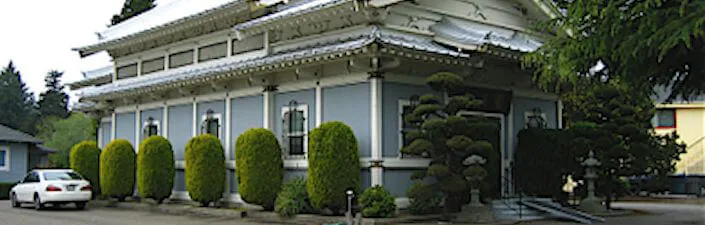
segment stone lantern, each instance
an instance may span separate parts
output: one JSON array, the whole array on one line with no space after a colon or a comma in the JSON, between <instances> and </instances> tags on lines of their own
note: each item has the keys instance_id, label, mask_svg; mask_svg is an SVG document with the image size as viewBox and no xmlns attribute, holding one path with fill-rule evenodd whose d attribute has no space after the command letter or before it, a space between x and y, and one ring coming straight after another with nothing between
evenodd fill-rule
<instances>
[{"instance_id":1,"label":"stone lantern","mask_svg":"<svg viewBox=\"0 0 705 225\"><path fill-rule=\"evenodd\" d=\"M480 201L480 190L479 188L481 183L487 175L487 171L481 166L487 162L483 157L476 155L471 155L463 161L463 165L468 166L463 172L463 175L470 185L470 203L462 207L462 211L458 215L455 222L468 223L486 223L494 221L493 215L490 208L484 205Z\"/></svg>"},{"instance_id":2,"label":"stone lantern","mask_svg":"<svg viewBox=\"0 0 705 225\"><path fill-rule=\"evenodd\" d=\"M582 164L585 168L586 173L584 177L587 183L587 196L581 203L580 208L585 211L590 212L599 212L604 211L604 207L602 205L602 200L595 195L595 182L598 177L597 173L597 169L601 164L595 157L593 151L590 151L588 158L583 161Z\"/></svg>"}]
</instances>

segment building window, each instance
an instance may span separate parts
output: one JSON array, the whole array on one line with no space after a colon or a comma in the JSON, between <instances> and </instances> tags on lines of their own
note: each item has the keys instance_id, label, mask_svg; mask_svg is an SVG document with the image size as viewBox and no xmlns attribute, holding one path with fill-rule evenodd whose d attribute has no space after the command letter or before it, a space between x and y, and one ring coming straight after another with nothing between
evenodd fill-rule
<instances>
[{"instance_id":1,"label":"building window","mask_svg":"<svg viewBox=\"0 0 705 225\"><path fill-rule=\"evenodd\" d=\"M194 50L189 50L185 51L172 54L169 57L169 68L177 68L182 66L189 65L194 63Z\"/></svg>"},{"instance_id":2,"label":"building window","mask_svg":"<svg viewBox=\"0 0 705 225\"><path fill-rule=\"evenodd\" d=\"M675 109L658 109L656 113L656 128L675 128L676 126L676 116Z\"/></svg>"},{"instance_id":3,"label":"building window","mask_svg":"<svg viewBox=\"0 0 705 225\"><path fill-rule=\"evenodd\" d=\"M131 64L123 66L117 68L117 79L121 79L125 78L134 77L138 75L137 70L137 63L133 63L135 64Z\"/></svg>"},{"instance_id":4,"label":"building window","mask_svg":"<svg viewBox=\"0 0 705 225\"><path fill-rule=\"evenodd\" d=\"M415 130L413 125L405 122L404 118L412 113L415 107L411 104L411 100L405 99L401 99L398 104L399 122L398 120L399 132L400 132L398 141L399 145L399 149L400 151L399 156L402 158L407 158L412 156L402 154L400 150L412 142L407 138L408 132Z\"/></svg>"},{"instance_id":5,"label":"building window","mask_svg":"<svg viewBox=\"0 0 705 225\"><path fill-rule=\"evenodd\" d=\"M9 171L10 169L10 152L9 148L5 147L0 147L0 171Z\"/></svg>"},{"instance_id":6,"label":"building window","mask_svg":"<svg viewBox=\"0 0 705 225\"><path fill-rule=\"evenodd\" d=\"M232 54L235 55L263 49L264 47L264 38L263 34L257 34L259 35L255 35L247 37L241 40L233 40L232 45Z\"/></svg>"},{"instance_id":7,"label":"building window","mask_svg":"<svg viewBox=\"0 0 705 225\"><path fill-rule=\"evenodd\" d=\"M203 116L202 115L201 126L201 134L211 134L215 136L220 139L221 139L220 133L222 117L221 114L217 113L210 109L209 108Z\"/></svg>"},{"instance_id":8,"label":"building window","mask_svg":"<svg viewBox=\"0 0 705 225\"><path fill-rule=\"evenodd\" d=\"M286 155L291 156L305 156L307 149L307 133L308 129L307 116L307 105L297 103L294 99L288 104L290 105L282 107L282 131L283 139L282 137L286 151Z\"/></svg>"},{"instance_id":9,"label":"building window","mask_svg":"<svg viewBox=\"0 0 705 225\"><path fill-rule=\"evenodd\" d=\"M524 116L525 128L546 128L547 126L546 114L542 112L540 108L535 108L531 110L533 111L525 111Z\"/></svg>"},{"instance_id":10,"label":"building window","mask_svg":"<svg viewBox=\"0 0 705 225\"><path fill-rule=\"evenodd\" d=\"M151 117L150 117L144 122L143 127L143 138L147 138L152 136L159 135L159 121L157 120L155 120Z\"/></svg>"},{"instance_id":11,"label":"building window","mask_svg":"<svg viewBox=\"0 0 705 225\"><path fill-rule=\"evenodd\" d=\"M198 58L199 62L202 62L215 59L226 57L228 49L227 48L227 42L221 42L214 44L210 45L199 48L198 55L199 53Z\"/></svg>"},{"instance_id":12,"label":"building window","mask_svg":"<svg viewBox=\"0 0 705 225\"><path fill-rule=\"evenodd\" d=\"M164 70L164 63L165 57L161 57L157 58L143 61L141 65L142 66L141 71L142 75Z\"/></svg>"}]
</instances>

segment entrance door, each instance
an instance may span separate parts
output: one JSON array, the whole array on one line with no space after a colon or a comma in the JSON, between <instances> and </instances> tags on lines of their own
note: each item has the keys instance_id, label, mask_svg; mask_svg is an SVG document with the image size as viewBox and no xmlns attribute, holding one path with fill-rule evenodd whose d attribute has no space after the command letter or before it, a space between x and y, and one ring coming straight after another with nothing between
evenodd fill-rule
<instances>
[{"instance_id":1,"label":"entrance door","mask_svg":"<svg viewBox=\"0 0 705 225\"><path fill-rule=\"evenodd\" d=\"M503 114L489 113L469 111L463 111L458 114L468 119L475 124L472 129L472 139L477 140L486 140L492 144L494 153L492 156L487 158L486 167L489 175L485 178L488 184L482 191L484 196L496 199L504 195L508 195L509 187L510 182L506 172L503 168L506 168L507 162L507 155L505 145L505 140L504 133L505 123Z\"/></svg>"}]
</instances>

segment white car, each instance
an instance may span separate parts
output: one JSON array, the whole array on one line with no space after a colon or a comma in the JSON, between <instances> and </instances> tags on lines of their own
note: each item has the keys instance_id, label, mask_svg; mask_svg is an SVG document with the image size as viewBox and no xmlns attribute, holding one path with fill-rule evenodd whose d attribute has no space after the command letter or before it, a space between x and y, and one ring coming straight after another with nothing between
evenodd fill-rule
<instances>
[{"instance_id":1,"label":"white car","mask_svg":"<svg viewBox=\"0 0 705 225\"><path fill-rule=\"evenodd\" d=\"M57 206L73 202L78 209L84 209L87 202L91 199L92 193L92 188L87 180L83 179L80 175L72 170L66 169L39 169L30 171L23 180L10 190L10 198L12 207L20 207L22 203L33 203L34 208L38 210L42 209L47 203Z\"/></svg>"}]
</instances>

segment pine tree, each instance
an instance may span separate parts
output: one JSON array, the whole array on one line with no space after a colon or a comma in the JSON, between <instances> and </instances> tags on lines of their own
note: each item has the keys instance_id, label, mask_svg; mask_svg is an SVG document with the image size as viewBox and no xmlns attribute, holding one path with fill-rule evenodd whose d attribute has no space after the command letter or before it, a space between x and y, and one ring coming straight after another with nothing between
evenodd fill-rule
<instances>
[{"instance_id":1,"label":"pine tree","mask_svg":"<svg viewBox=\"0 0 705 225\"><path fill-rule=\"evenodd\" d=\"M4 68L0 74L0 124L31 134L35 134L35 124L38 117L36 112L34 96L28 89L28 88L21 79L20 71L17 71L13 63L9 62L8 66Z\"/></svg>"},{"instance_id":2,"label":"pine tree","mask_svg":"<svg viewBox=\"0 0 705 225\"><path fill-rule=\"evenodd\" d=\"M111 20L111 25L115 25L120 23L132 17L136 16L153 8L156 7L155 0L126 0L120 13L113 16Z\"/></svg>"},{"instance_id":3,"label":"pine tree","mask_svg":"<svg viewBox=\"0 0 705 225\"><path fill-rule=\"evenodd\" d=\"M467 118L456 114L461 111L473 109L483 103L469 94L462 93L463 84L463 79L454 73L441 72L433 75L427 79L427 84L436 91L444 93L444 97L428 94L419 97L419 105L415 106L412 113L404 118L405 122L418 129L406 133L410 143L400 151L405 154L431 158L430 165L424 174L416 174L413 179L423 179L423 177L431 177L438 182L430 185L433 189L440 190L444 195L444 213L448 215L459 210L462 203L468 199L468 187L473 186L479 188L488 184L487 180L480 183L471 183L465 178L472 177L484 177L491 173L499 172L492 164L497 155L491 143L485 139L483 133L489 133L487 124L479 118ZM469 166L465 161L473 155L479 156L489 162L484 167ZM455 96L451 93L461 93Z\"/></svg>"},{"instance_id":4,"label":"pine tree","mask_svg":"<svg viewBox=\"0 0 705 225\"><path fill-rule=\"evenodd\" d=\"M40 95L40 99L38 103L40 115L44 118L51 116L59 117L60 118L64 118L68 116L68 95L64 92L60 82L61 77L63 76L63 72L53 70L48 73L45 78L45 87L48 89Z\"/></svg>"}]
</instances>

